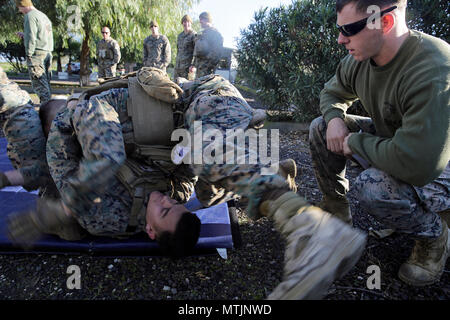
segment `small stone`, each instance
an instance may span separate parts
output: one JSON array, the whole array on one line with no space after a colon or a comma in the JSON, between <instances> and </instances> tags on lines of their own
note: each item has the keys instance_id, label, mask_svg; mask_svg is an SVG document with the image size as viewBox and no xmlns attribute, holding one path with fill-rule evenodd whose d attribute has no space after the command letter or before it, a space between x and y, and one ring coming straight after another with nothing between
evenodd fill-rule
<instances>
[{"instance_id":1,"label":"small stone","mask_svg":"<svg viewBox=\"0 0 450 320\"><path fill-rule=\"evenodd\" d=\"M107 269L112 270L114 266L112 264L107 267L109 268Z\"/></svg>"},{"instance_id":2,"label":"small stone","mask_svg":"<svg viewBox=\"0 0 450 320\"><path fill-rule=\"evenodd\" d=\"M177 293L177 289L176 288L172 288L171 290L172 294L176 294Z\"/></svg>"},{"instance_id":3,"label":"small stone","mask_svg":"<svg viewBox=\"0 0 450 320\"><path fill-rule=\"evenodd\" d=\"M171 288L168 286L164 286L163 289L163 291L169 291Z\"/></svg>"}]
</instances>

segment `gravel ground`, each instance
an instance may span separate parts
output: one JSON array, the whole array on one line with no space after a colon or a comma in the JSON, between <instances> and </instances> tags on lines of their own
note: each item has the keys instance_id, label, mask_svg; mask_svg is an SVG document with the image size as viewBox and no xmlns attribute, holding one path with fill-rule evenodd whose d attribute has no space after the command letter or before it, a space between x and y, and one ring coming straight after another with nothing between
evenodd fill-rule
<instances>
[{"instance_id":1,"label":"gravel ground","mask_svg":"<svg viewBox=\"0 0 450 320\"><path fill-rule=\"evenodd\" d=\"M90 300L135 299L175 300L180 299L209 299L244 300L263 299L280 283L282 275L284 248L284 241L275 230L272 222L264 218L257 221L247 219L241 207L237 206L242 242L241 248L228 251L228 259L224 260L217 255L195 256L179 260L162 257L97 257L86 255L60 255L42 254L0 255L0 299L77 299ZM395 234L382 240L369 237L365 252L355 267L345 276L331 286L325 299L330 300L377 300L382 299L403 300L407 299L422 300L450 300L450 262L447 262L445 271L440 282L434 285L416 289L403 283L397 277L397 271L402 262L407 259L414 242L406 236ZM280 135L280 155L282 159L293 157L301 171L297 179L299 193L315 204L321 197L313 174L306 135L297 131ZM382 228L371 217L361 210L351 189L349 194L356 227L366 232L371 228L376 229ZM81 289L67 290L66 282L69 276L66 269L72 265L80 266L81 273ZM377 265L381 271L381 290L368 290L366 283L371 274L366 272L370 265ZM347 172L350 182L356 178L359 169L351 166ZM258 101L246 93L249 103L256 107L263 107Z\"/></svg>"}]
</instances>

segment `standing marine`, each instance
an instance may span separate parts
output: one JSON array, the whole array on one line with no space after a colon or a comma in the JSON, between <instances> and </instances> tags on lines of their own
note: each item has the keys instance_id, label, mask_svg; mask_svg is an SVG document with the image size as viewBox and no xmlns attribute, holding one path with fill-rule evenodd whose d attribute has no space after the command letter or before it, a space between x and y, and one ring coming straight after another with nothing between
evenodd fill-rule
<instances>
[{"instance_id":1,"label":"standing marine","mask_svg":"<svg viewBox=\"0 0 450 320\"><path fill-rule=\"evenodd\" d=\"M144 52L143 63L145 67L154 67L162 70L165 72L171 60L171 47L168 39L166 36L159 33L159 27L156 21L152 20L150 24L152 34L145 39L143 44Z\"/></svg>"},{"instance_id":2,"label":"standing marine","mask_svg":"<svg viewBox=\"0 0 450 320\"><path fill-rule=\"evenodd\" d=\"M202 12L199 17L200 23L203 30L201 34L197 35L194 51L194 60L190 70L192 73L196 69L196 79L209 74L214 74L215 71L220 61L223 49L223 38L216 28L212 27L212 15L208 12Z\"/></svg>"},{"instance_id":3,"label":"standing marine","mask_svg":"<svg viewBox=\"0 0 450 320\"><path fill-rule=\"evenodd\" d=\"M98 64L98 78L107 78L114 77L116 73L116 69L121 57L120 47L117 41L111 37L109 28L105 26L102 29L102 33L103 39L97 43L97 49L96 53Z\"/></svg>"},{"instance_id":4,"label":"standing marine","mask_svg":"<svg viewBox=\"0 0 450 320\"><path fill-rule=\"evenodd\" d=\"M18 9L24 16L24 32L18 34L24 41L27 64L33 90L38 96L41 103L47 102L51 97L51 90L50 83L51 75L50 70L52 62L52 53L54 46L53 40L52 23L46 15L34 7L31 0L16 0L16 5Z\"/></svg>"},{"instance_id":5,"label":"standing marine","mask_svg":"<svg viewBox=\"0 0 450 320\"><path fill-rule=\"evenodd\" d=\"M192 18L188 15L184 15L181 21L184 29L178 36L177 41L177 55L175 68L174 73L174 79L180 77L188 79L189 77L189 69L193 62L193 57L194 49L195 45L196 33L192 28Z\"/></svg>"}]
</instances>

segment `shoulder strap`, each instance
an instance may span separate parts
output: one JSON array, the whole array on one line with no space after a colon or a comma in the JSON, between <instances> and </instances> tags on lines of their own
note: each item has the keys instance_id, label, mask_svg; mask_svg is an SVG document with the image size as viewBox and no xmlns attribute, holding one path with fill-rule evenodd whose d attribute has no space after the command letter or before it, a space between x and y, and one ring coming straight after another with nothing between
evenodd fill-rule
<instances>
[{"instance_id":1,"label":"shoulder strap","mask_svg":"<svg viewBox=\"0 0 450 320\"><path fill-rule=\"evenodd\" d=\"M151 174L152 171L145 166L131 159L127 159L115 175L125 187L133 198L128 227L136 227L138 224L138 216L145 216L145 208L144 204L149 195L153 190L162 191L170 190L172 184L168 176L164 180L162 175L159 177Z\"/></svg>"}]
</instances>

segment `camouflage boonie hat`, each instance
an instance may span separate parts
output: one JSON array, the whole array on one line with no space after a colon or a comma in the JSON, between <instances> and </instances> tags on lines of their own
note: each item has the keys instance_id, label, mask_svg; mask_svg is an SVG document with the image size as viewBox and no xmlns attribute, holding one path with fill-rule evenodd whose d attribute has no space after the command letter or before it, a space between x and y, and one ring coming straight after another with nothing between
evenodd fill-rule
<instances>
[{"instance_id":1,"label":"camouflage boonie hat","mask_svg":"<svg viewBox=\"0 0 450 320\"><path fill-rule=\"evenodd\" d=\"M157 27L159 27L157 22L154 20L153 19L150 23L150 28L154 26Z\"/></svg>"},{"instance_id":2,"label":"camouflage boonie hat","mask_svg":"<svg viewBox=\"0 0 450 320\"><path fill-rule=\"evenodd\" d=\"M211 23L212 21L212 17L210 13L208 12L203 12L199 15L199 19L204 19Z\"/></svg>"}]
</instances>

